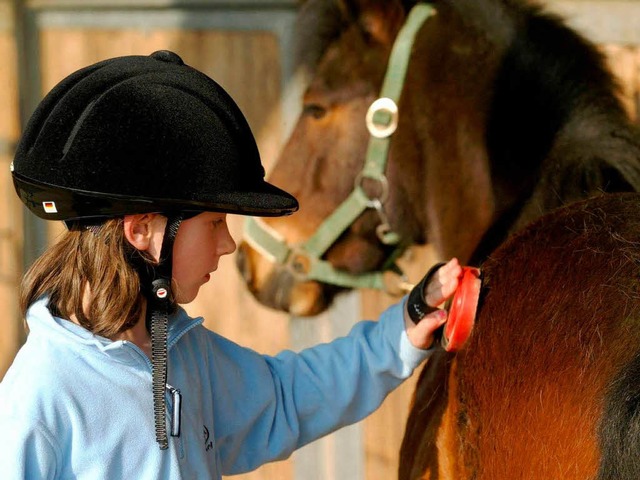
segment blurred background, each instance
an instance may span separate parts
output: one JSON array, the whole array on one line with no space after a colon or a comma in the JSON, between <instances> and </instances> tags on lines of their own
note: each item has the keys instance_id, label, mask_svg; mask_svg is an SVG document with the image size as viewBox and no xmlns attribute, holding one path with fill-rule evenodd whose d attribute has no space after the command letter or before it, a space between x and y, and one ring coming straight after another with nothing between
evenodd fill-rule
<instances>
[{"instance_id":1,"label":"blurred background","mask_svg":"<svg viewBox=\"0 0 640 480\"><path fill-rule=\"evenodd\" d=\"M184 61L212 77L228 91L243 110L257 138L265 166L270 169L300 110L300 96L303 86L295 74L293 62L293 27L299 0L0 0L0 311L0 380L27 334L17 308L17 289L23 271L60 233L63 226L47 224L24 211L12 187L9 165L22 127L43 95L65 76L82 67L110 57L134 54L147 55L162 48L176 51ZM368 290L344 295L330 311L313 319L292 318L259 306L245 288L236 271L233 258L226 258L211 282L204 287L197 301L187 307L192 315L204 315L208 327L261 353L274 354L285 348L297 350L342 335L360 318L376 318L383 308L399 299ZM363 423L341 431L295 453L291 459L264 466L255 472L233 478L293 480L378 480L395 478L399 451L415 377L390 396L381 409ZM640 103L640 0L548 1L549 8L566 16L569 22L601 46L622 86L623 101L631 116L636 120ZM433 260L428 249L414 249L404 260L410 279L416 282ZM242 218L229 219L234 239L242 236Z\"/></svg>"}]
</instances>

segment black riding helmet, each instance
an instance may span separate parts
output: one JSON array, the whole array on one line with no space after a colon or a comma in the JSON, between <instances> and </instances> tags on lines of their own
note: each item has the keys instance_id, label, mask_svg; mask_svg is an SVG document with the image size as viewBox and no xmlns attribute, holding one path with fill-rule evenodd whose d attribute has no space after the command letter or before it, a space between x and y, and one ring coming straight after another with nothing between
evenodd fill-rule
<instances>
[{"instance_id":1,"label":"black riding helmet","mask_svg":"<svg viewBox=\"0 0 640 480\"><path fill-rule=\"evenodd\" d=\"M166 341L168 312L172 306L171 273L173 242L182 219L206 211L226 212L262 216L278 216L292 213L299 207L294 197L266 182L255 140L243 115L231 97L212 79L184 63L177 54L160 50L148 56L126 56L106 60L77 71L60 82L42 101L30 119L20 140L12 167L14 185L20 198L33 213L44 219L61 220L72 226L95 225L108 218L132 214L158 212L168 217L159 264L149 271L149 267L139 268L142 293L147 297L147 322L152 338L153 390L156 439L163 450L168 447L166 428ZM173 436L179 435L179 412L174 412L171 430ZM174 408L181 402L174 398ZM174 397L180 393L170 389Z\"/></svg>"},{"instance_id":2,"label":"black riding helmet","mask_svg":"<svg viewBox=\"0 0 640 480\"><path fill-rule=\"evenodd\" d=\"M19 143L12 168L14 184L20 197L27 207L39 217L54 220L68 220L91 217L108 217L147 212L214 211L275 217L297 211L297 202L291 195L264 181L264 172L254 138L243 115L234 101L216 82L183 62L174 52L160 51L148 56L129 56L110 59L79 70L60 82L42 101L32 116Z\"/></svg>"}]
</instances>

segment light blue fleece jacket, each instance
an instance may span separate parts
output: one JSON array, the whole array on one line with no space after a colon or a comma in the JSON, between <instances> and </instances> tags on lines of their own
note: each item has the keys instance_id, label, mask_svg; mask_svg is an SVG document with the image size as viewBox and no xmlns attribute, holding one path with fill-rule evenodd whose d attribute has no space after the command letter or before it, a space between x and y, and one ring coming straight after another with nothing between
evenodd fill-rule
<instances>
[{"instance_id":1,"label":"light blue fleece jacket","mask_svg":"<svg viewBox=\"0 0 640 480\"><path fill-rule=\"evenodd\" d=\"M32 305L26 316L31 333L0 385L0 479L214 479L251 470L267 462L284 459L296 449L343 426L357 422L375 410L391 390L398 386L430 353L413 347L405 334L401 303L383 313L378 322L360 321L346 337L296 353L287 350L274 357L264 356L238 345L202 327L202 318L191 318L181 309L171 317L168 338L168 383L182 392L181 436L169 438L169 449L161 451L155 440L150 361L138 347L128 341L112 341L94 335L76 324L50 315L45 298ZM172 400L168 394L167 426L171 430Z\"/></svg>"}]
</instances>

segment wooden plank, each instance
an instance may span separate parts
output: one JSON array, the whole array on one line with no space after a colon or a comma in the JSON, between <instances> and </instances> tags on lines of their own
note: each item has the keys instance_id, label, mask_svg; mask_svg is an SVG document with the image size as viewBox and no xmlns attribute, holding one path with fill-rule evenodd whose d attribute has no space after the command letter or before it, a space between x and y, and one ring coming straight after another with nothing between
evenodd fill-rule
<instances>
[{"instance_id":1,"label":"wooden plank","mask_svg":"<svg viewBox=\"0 0 640 480\"><path fill-rule=\"evenodd\" d=\"M5 32L13 32L14 22L14 8L12 0L0 0L0 31Z\"/></svg>"},{"instance_id":2,"label":"wooden plank","mask_svg":"<svg viewBox=\"0 0 640 480\"><path fill-rule=\"evenodd\" d=\"M606 56L609 67L617 78L620 86L620 98L628 114L633 118L637 118L638 98L638 91L640 84L640 47L614 44L602 45L602 50Z\"/></svg>"},{"instance_id":3,"label":"wooden plank","mask_svg":"<svg viewBox=\"0 0 640 480\"><path fill-rule=\"evenodd\" d=\"M3 141L11 143L15 142L19 135L20 130L18 110L18 97L17 74L16 72L17 64L15 44L12 31L0 31L0 53L2 60L0 63L0 83L2 87L0 90L0 137Z\"/></svg>"},{"instance_id":4,"label":"wooden plank","mask_svg":"<svg viewBox=\"0 0 640 480\"><path fill-rule=\"evenodd\" d=\"M345 479L356 480L364 478L365 456L363 446L361 424L356 424L342 429L302 448L293 454L294 468L294 478L308 480L340 480ZM339 295L331 309L313 318L291 318L291 344L293 349L297 350L328 342L338 337L347 335L353 326L360 318L360 295L356 292Z\"/></svg>"},{"instance_id":5,"label":"wooden plank","mask_svg":"<svg viewBox=\"0 0 640 480\"><path fill-rule=\"evenodd\" d=\"M19 135L18 85L17 78L17 57L13 26L13 10L10 2L4 1L0 3L0 67L0 83L3 87L0 91L0 304L4 312L0 319L0 329L3 333L0 337L0 379L2 379L24 338L25 332L19 313L17 293L22 270L22 207L13 187L9 166L12 160L14 147Z\"/></svg>"},{"instance_id":6,"label":"wooden plank","mask_svg":"<svg viewBox=\"0 0 640 480\"><path fill-rule=\"evenodd\" d=\"M9 165L12 159L12 155L0 155L0 306L2 306L2 314L0 318L0 329L2 333L0 337L0 379L3 378L25 336L24 324L19 313L19 309L17 292L22 272L21 250L22 242L22 206L14 190L9 170Z\"/></svg>"}]
</instances>

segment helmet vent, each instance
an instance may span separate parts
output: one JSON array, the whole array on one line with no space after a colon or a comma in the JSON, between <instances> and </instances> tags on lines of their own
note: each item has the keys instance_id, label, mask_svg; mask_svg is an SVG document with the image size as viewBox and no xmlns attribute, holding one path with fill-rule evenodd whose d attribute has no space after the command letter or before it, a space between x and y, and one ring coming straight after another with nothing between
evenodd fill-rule
<instances>
[{"instance_id":1,"label":"helmet vent","mask_svg":"<svg viewBox=\"0 0 640 480\"><path fill-rule=\"evenodd\" d=\"M81 114L73 127L67 140L63 148L62 152L63 156L67 154L78 132L84 121L89 114L93 108L98 99L96 98L90 102Z\"/></svg>"}]
</instances>

